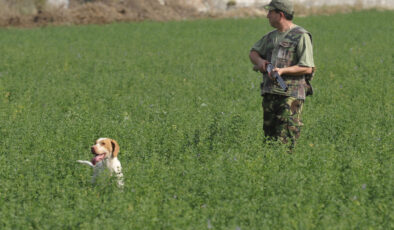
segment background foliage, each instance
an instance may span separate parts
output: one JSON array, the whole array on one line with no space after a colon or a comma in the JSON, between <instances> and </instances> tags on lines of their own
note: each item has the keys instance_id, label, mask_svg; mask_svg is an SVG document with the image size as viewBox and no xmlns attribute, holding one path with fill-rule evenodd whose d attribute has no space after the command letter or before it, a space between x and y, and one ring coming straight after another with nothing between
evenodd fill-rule
<instances>
[{"instance_id":1,"label":"background foliage","mask_svg":"<svg viewBox=\"0 0 394 230\"><path fill-rule=\"evenodd\" d=\"M394 13L370 11L345 15L317 16L296 19L296 23L306 28L314 35L315 59L318 71L314 81L316 95L307 99L304 114L305 127L295 153L289 156L279 143L265 143L262 133L262 112L259 91L260 76L251 70L248 53L253 43L271 29L265 19L247 19L205 20L170 22L148 22L99 26L51 27L25 30L17 29L0 30L0 140L0 229L379 229L393 229L393 134L392 47L393 25L385 23L394 19ZM102 182L94 187L90 183L91 169L76 163L76 159L91 159L90 146L97 137L112 137L121 145L120 157L124 170L126 186L122 192L112 182Z\"/></svg>"}]
</instances>

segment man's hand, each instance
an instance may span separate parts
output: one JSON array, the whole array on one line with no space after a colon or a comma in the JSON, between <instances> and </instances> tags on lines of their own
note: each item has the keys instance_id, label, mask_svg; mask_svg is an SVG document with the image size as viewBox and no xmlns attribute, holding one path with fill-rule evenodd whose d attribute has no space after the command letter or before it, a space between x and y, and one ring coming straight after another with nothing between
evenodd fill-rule
<instances>
[{"instance_id":1,"label":"man's hand","mask_svg":"<svg viewBox=\"0 0 394 230\"><path fill-rule=\"evenodd\" d=\"M283 68L280 68L276 67L272 70L275 72L276 72L281 76L283 73Z\"/></svg>"},{"instance_id":2,"label":"man's hand","mask_svg":"<svg viewBox=\"0 0 394 230\"><path fill-rule=\"evenodd\" d=\"M266 71L266 67L268 63L268 61L260 57L260 55L255 51L251 51L249 55L251 61L254 66L253 65L253 70L255 71L259 71L263 73L267 72Z\"/></svg>"},{"instance_id":3,"label":"man's hand","mask_svg":"<svg viewBox=\"0 0 394 230\"><path fill-rule=\"evenodd\" d=\"M263 73L267 72L266 67L269 62L263 59L262 59L258 61L258 64L256 64L253 66L253 70L256 71L261 71L259 72Z\"/></svg>"},{"instance_id":4,"label":"man's hand","mask_svg":"<svg viewBox=\"0 0 394 230\"><path fill-rule=\"evenodd\" d=\"M273 75L272 76L272 72L276 72L281 76L283 72L283 70L284 69L280 68L275 67L271 72L268 72L268 78L269 76L270 80L275 81L275 79ZM267 64L268 66L268 63Z\"/></svg>"}]
</instances>

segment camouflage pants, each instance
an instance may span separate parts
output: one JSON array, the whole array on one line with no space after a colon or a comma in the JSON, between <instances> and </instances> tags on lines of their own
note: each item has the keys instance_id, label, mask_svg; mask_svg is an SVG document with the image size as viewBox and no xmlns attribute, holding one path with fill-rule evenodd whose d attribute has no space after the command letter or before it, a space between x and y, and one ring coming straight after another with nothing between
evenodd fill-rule
<instances>
[{"instance_id":1,"label":"camouflage pants","mask_svg":"<svg viewBox=\"0 0 394 230\"><path fill-rule=\"evenodd\" d=\"M294 148L295 146L296 139L298 139L300 135L300 129L302 125L301 116L304 100L297 99L292 97L285 96L272 94L266 94L263 96L263 100L262 104L264 113L264 118L263 129L266 137L269 137L275 140L278 139L284 143L288 143L290 140L290 148Z\"/></svg>"}]
</instances>

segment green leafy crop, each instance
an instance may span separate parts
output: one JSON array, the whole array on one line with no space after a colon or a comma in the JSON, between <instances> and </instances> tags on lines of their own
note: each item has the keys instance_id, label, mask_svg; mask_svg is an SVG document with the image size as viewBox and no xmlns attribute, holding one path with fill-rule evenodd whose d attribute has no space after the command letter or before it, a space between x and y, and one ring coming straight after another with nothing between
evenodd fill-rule
<instances>
[{"instance_id":1,"label":"green leafy crop","mask_svg":"<svg viewBox=\"0 0 394 230\"><path fill-rule=\"evenodd\" d=\"M317 73L312 83L316 94L307 98L303 115L304 126L295 152L290 156L282 144L265 141L262 132L262 112L259 86L261 76L253 71L248 57L249 49L259 38L272 29L266 19L236 19L130 23L95 26L50 27L35 29L0 29L0 229L393 229L393 223L393 68L393 27L394 15L392 11L368 11L341 15L298 18L294 21L312 32ZM90 147L98 137L112 137L120 144L120 160L124 169L125 187L121 192L112 181L104 181L96 185L90 185L91 169L75 162L79 159L91 159Z\"/></svg>"}]
</instances>

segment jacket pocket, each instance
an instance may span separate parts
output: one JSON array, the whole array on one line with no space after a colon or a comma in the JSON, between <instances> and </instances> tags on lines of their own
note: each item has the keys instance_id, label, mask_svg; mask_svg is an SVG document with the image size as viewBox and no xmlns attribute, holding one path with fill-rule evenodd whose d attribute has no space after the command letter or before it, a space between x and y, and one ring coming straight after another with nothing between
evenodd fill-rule
<instances>
[{"instance_id":1,"label":"jacket pocket","mask_svg":"<svg viewBox=\"0 0 394 230\"><path fill-rule=\"evenodd\" d=\"M278 48L278 52L276 56L277 58L277 67L281 68L285 67L290 66L295 54L295 44L290 42L285 41L281 41L283 42L280 42Z\"/></svg>"}]
</instances>

